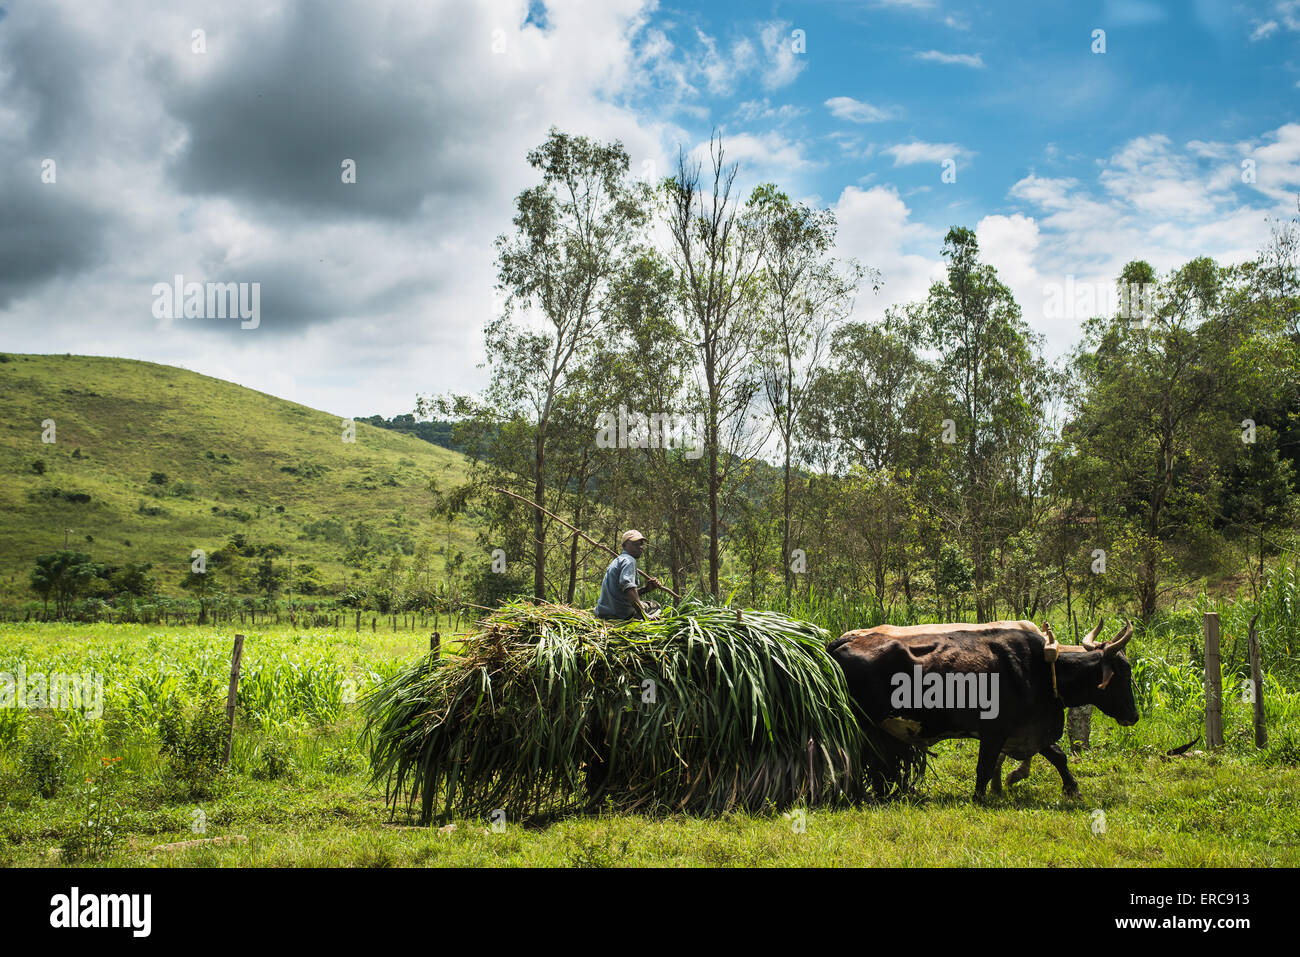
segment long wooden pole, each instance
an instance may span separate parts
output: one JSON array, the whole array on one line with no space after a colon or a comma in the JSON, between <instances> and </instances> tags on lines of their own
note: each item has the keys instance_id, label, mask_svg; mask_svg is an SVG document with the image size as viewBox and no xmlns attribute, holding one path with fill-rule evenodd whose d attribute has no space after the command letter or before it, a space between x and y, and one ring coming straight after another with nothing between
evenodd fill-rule
<instances>
[{"instance_id":1,"label":"long wooden pole","mask_svg":"<svg viewBox=\"0 0 1300 957\"><path fill-rule=\"evenodd\" d=\"M570 529L592 545L602 549L614 557L618 557L618 553L608 546L592 539L579 529L540 505L524 497L500 487L493 487L493 490L518 500L534 508ZM670 588L662 583L658 586L675 598L681 601L681 596ZM639 574L645 574L639 570Z\"/></svg>"}]
</instances>

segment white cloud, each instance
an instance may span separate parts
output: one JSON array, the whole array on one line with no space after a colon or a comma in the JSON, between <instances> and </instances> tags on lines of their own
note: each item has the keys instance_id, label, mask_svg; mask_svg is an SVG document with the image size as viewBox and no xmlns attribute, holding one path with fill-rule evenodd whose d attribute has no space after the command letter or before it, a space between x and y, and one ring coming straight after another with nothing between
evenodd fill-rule
<instances>
[{"instance_id":1,"label":"white cloud","mask_svg":"<svg viewBox=\"0 0 1300 957\"><path fill-rule=\"evenodd\" d=\"M843 191L833 207L838 225L837 254L858 259L865 266L877 268L882 272L883 285L879 295L860 294L856 310L859 318L865 319L879 315L885 307L906 303L926 297L930 283L944 276L944 266L938 255L943 234L911 220L910 210L893 187L876 186L866 189L850 186Z\"/></svg>"},{"instance_id":2,"label":"white cloud","mask_svg":"<svg viewBox=\"0 0 1300 957\"><path fill-rule=\"evenodd\" d=\"M769 99L765 97L760 100L751 100L743 102L736 107L736 115L742 122L752 122L756 120L763 120L783 124L801 116L807 112L805 108L789 104L784 104L778 107L774 107Z\"/></svg>"},{"instance_id":3,"label":"white cloud","mask_svg":"<svg viewBox=\"0 0 1300 957\"><path fill-rule=\"evenodd\" d=\"M843 131L836 131L829 134L828 138L839 147L843 156L856 159L867 159L875 153L875 143L866 142L863 136Z\"/></svg>"},{"instance_id":4,"label":"white cloud","mask_svg":"<svg viewBox=\"0 0 1300 957\"><path fill-rule=\"evenodd\" d=\"M884 121L893 118L893 111L883 108L846 96L838 96L827 100L823 103L835 117L856 123L864 123Z\"/></svg>"},{"instance_id":5,"label":"white cloud","mask_svg":"<svg viewBox=\"0 0 1300 957\"><path fill-rule=\"evenodd\" d=\"M1279 30L1279 25L1275 20L1270 20L1258 24L1250 36L1250 41L1254 42L1268 37Z\"/></svg>"},{"instance_id":6,"label":"white cloud","mask_svg":"<svg viewBox=\"0 0 1300 957\"><path fill-rule=\"evenodd\" d=\"M775 131L760 133L728 133L724 138L725 162L730 163L735 162L741 164L746 180L754 178L774 178L780 180L782 173L796 171L814 166L814 162L804 155L800 143L790 139ZM709 161L709 144L705 142L697 145L691 152L692 157L707 165Z\"/></svg>"},{"instance_id":7,"label":"white cloud","mask_svg":"<svg viewBox=\"0 0 1300 957\"><path fill-rule=\"evenodd\" d=\"M1300 31L1300 0L1279 0L1274 7L1275 15L1279 17L1286 28L1292 32Z\"/></svg>"},{"instance_id":8,"label":"white cloud","mask_svg":"<svg viewBox=\"0 0 1300 957\"><path fill-rule=\"evenodd\" d=\"M981 69L986 66L980 54L950 54L934 50L919 52L914 55L916 59L953 65L961 65Z\"/></svg>"},{"instance_id":9,"label":"white cloud","mask_svg":"<svg viewBox=\"0 0 1300 957\"><path fill-rule=\"evenodd\" d=\"M956 159L973 155L962 147L952 143L929 143L921 141L915 141L905 144L898 144L884 148L881 152L894 158L894 166L912 165L923 163L942 163L950 159Z\"/></svg>"},{"instance_id":10,"label":"white cloud","mask_svg":"<svg viewBox=\"0 0 1300 957\"><path fill-rule=\"evenodd\" d=\"M760 31L760 37L767 61L767 65L762 74L762 82L765 89L772 90L791 84L806 66L806 53L796 53L792 32L792 24L784 21L774 21L763 24Z\"/></svg>"},{"instance_id":11,"label":"white cloud","mask_svg":"<svg viewBox=\"0 0 1300 957\"><path fill-rule=\"evenodd\" d=\"M1070 201L1068 197L1068 191L1078 185L1075 179L1052 179L1030 174L1012 186L1009 195L1041 208L1058 210L1068 208Z\"/></svg>"},{"instance_id":12,"label":"white cloud","mask_svg":"<svg viewBox=\"0 0 1300 957\"><path fill-rule=\"evenodd\" d=\"M1069 337L1077 334L1076 324L1070 320L1057 329L1044 319L1042 306L1044 281L1035 263L1040 242L1040 226L1033 217L1017 213L1012 215L992 215L982 218L975 227L981 260L993 266L1002 282L1010 289L1021 309L1022 316L1032 329L1056 341L1068 341Z\"/></svg>"}]
</instances>

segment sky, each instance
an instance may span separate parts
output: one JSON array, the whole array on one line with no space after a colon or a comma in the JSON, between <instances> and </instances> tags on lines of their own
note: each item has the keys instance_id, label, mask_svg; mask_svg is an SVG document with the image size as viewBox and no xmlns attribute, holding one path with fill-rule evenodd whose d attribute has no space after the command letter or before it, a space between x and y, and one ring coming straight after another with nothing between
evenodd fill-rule
<instances>
[{"instance_id":1,"label":"sky","mask_svg":"<svg viewBox=\"0 0 1300 957\"><path fill-rule=\"evenodd\" d=\"M643 0L356 2L0 0L0 351L122 356L183 366L344 416L411 412L418 394L476 391L485 384L481 329L497 309L494 238L510 230L514 196L537 181L524 156L552 127L626 145L633 175L657 180L673 169L679 149L698 156L716 129L745 189L769 180L794 198L833 209L838 225L837 254L881 271L882 287L859 294L854 317L877 320L888 306L920 299L943 272L942 239L952 225L968 226L1053 357L1077 342L1080 316L1046 307L1067 281L1109 288L1125 262L1144 258L1163 273L1204 254L1226 264L1253 259L1269 237L1271 219L1295 216L1300 174L1300 0L953 3L941 0L670 4ZM258 320L170 315L158 300L178 274L187 282L258 283Z\"/></svg>"}]
</instances>

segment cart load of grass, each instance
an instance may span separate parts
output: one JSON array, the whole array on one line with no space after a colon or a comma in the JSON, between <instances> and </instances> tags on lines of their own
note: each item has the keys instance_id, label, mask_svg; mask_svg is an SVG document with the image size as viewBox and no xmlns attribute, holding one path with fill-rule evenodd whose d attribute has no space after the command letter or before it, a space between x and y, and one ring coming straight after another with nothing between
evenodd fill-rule
<instances>
[{"instance_id":1,"label":"cart load of grass","mask_svg":"<svg viewBox=\"0 0 1300 957\"><path fill-rule=\"evenodd\" d=\"M857 796L862 737L841 670L825 651L827 634L819 628L775 613L690 604L654 620L612 625L573 607L519 603L503 607L483 619L454 656L422 658L375 689L366 700L368 742L374 782L384 781L388 803L429 821L435 816L485 817L502 808L511 821L611 804L618 810L718 814L729 810L839 803Z\"/></svg>"}]
</instances>

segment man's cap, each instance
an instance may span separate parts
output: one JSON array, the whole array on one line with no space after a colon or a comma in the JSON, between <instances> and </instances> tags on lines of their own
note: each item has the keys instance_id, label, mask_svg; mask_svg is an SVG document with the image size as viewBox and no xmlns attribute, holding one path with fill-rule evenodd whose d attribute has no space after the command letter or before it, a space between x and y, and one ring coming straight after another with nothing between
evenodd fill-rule
<instances>
[{"instance_id":1,"label":"man's cap","mask_svg":"<svg viewBox=\"0 0 1300 957\"><path fill-rule=\"evenodd\" d=\"M620 540L620 547L631 541L645 541L645 536L637 530L632 529L623 533L623 534Z\"/></svg>"}]
</instances>

